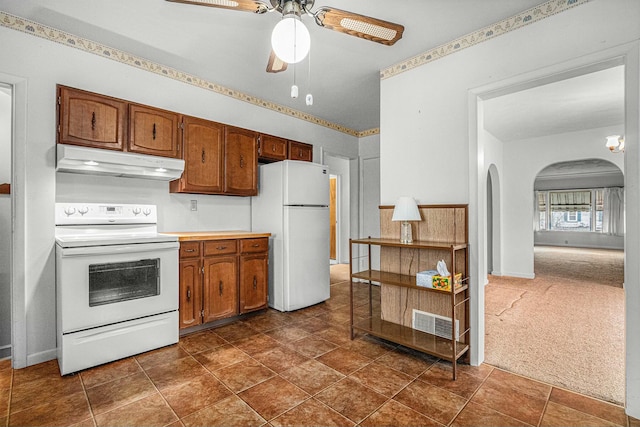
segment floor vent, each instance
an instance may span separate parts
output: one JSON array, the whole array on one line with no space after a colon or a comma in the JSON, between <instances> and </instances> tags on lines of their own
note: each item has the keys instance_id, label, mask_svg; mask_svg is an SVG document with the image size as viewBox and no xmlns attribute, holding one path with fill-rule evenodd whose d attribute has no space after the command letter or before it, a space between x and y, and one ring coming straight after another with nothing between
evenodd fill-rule
<instances>
[{"instance_id":1,"label":"floor vent","mask_svg":"<svg viewBox=\"0 0 640 427\"><path fill-rule=\"evenodd\" d=\"M451 339L451 318L440 316L435 314L419 310L413 309L412 326L414 329L418 330L448 339ZM456 340L459 340L459 320L456 320Z\"/></svg>"}]
</instances>

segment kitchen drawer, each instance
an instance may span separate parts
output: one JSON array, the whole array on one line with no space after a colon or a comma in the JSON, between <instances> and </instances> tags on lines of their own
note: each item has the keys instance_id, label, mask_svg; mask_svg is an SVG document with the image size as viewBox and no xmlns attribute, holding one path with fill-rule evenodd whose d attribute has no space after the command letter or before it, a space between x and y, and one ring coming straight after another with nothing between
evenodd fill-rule
<instances>
[{"instance_id":1,"label":"kitchen drawer","mask_svg":"<svg viewBox=\"0 0 640 427\"><path fill-rule=\"evenodd\" d=\"M181 242L180 245L179 258L185 258L200 257L200 242L195 241L193 242Z\"/></svg>"},{"instance_id":2,"label":"kitchen drawer","mask_svg":"<svg viewBox=\"0 0 640 427\"><path fill-rule=\"evenodd\" d=\"M220 255L227 254L236 254L237 250L237 244L236 240L215 240L211 241L204 241L204 256Z\"/></svg>"},{"instance_id":3,"label":"kitchen drawer","mask_svg":"<svg viewBox=\"0 0 640 427\"><path fill-rule=\"evenodd\" d=\"M240 240L241 253L249 253L264 252L268 251L268 238L257 238L253 239L244 239Z\"/></svg>"}]
</instances>

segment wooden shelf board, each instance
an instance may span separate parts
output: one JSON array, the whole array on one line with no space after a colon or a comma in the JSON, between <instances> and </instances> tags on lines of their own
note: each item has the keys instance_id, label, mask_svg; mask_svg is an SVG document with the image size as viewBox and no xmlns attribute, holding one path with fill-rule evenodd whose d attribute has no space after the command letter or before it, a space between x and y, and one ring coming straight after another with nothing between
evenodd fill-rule
<instances>
[{"instance_id":1,"label":"wooden shelf board","mask_svg":"<svg viewBox=\"0 0 640 427\"><path fill-rule=\"evenodd\" d=\"M451 340L443 338L391 322L384 321L379 318L370 318L354 322L353 328L361 331L437 357L452 362L453 345ZM457 341L455 361L463 355L469 350L469 345Z\"/></svg>"},{"instance_id":2,"label":"wooden shelf board","mask_svg":"<svg viewBox=\"0 0 640 427\"><path fill-rule=\"evenodd\" d=\"M369 238L363 239L351 239L351 244L367 244L384 246L389 247L394 247L416 249L443 249L449 250L453 249L455 250L464 249L468 246L466 242L447 242L425 241L414 241L411 243L401 243L400 241L393 239Z\"/></svg>"},{"instance_id":3,"label":"wooden shelf board","mask_svg":"<svg viewBox=\"0 0 640 427\"><path fill-rule=\"evenodd\" d=\"M421 290L447 294L451 294L451 291L420 286L416 285L416 276L399 274L390 272L383 272L376 270L366 270L356 273L352 273L351 277L375 282ZM455 294L465 291L468 287L466 284L455 288Z\"/></svg>"}]
</instances>

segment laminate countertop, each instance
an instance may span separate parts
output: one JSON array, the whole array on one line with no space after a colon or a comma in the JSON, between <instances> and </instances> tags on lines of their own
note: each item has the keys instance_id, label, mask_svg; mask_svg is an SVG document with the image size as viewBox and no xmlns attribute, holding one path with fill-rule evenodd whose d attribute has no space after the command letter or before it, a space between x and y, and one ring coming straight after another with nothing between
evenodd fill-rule
<instances>
[{"instance_id":1,"label":"laminate countertop","mask_svg":"<svg viewBox=\"0 0 640 427\"><path fill-rule=\"evenodd\" d=\"M187 232L161 232L161 234L176 235L179 241L210 240L242 239L261 238L271 236L271 233L261 233L238 230L232 230L228 231L209 231Z\"/></svg>"}]
</instances>

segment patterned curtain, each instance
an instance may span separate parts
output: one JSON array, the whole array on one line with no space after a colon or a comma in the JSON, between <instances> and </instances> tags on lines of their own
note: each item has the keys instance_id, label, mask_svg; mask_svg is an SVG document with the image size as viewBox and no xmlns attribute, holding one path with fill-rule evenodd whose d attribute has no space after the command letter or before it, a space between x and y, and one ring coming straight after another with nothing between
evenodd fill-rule
<instances>
[{"instance_id":1,"label":"patterned curtain","mask_svg":"<svg viewBox=\"0 0 640 427\"><path fill-rule=\"evenodd\" d=\"M591 208L591 190L586 191L575 191L549 192L551 210L555 211L568 212L574 212L587 210L588 212Z\"/></svg>"}]
</instances>

